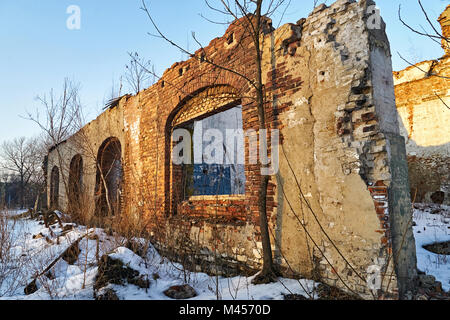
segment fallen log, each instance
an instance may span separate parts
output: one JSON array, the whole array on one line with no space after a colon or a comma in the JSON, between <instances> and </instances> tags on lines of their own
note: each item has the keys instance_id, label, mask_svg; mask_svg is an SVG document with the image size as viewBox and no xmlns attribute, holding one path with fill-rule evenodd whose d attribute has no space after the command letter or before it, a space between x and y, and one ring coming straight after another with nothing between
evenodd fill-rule
<instances>
[{"instance_id":1,"label":"fallen log","mask_svg":"<svg viewBox=\"0 0 450 320\"><path fill-rule=\"evenodd\" d=\"M75 241L67 248L55 259L41 272L36 276L34 278L25 288L24 291L25 295L29 295L37 291L38 290L37 285L36 283L38 278L48 273L55 264L62 258L67 261L68 260L73 264L76 260L74 262L72 257L75 252L79 252L79 242L87 236L91 234L89 233L86 234L80 237Z\"/></svg>"}]
</instances>

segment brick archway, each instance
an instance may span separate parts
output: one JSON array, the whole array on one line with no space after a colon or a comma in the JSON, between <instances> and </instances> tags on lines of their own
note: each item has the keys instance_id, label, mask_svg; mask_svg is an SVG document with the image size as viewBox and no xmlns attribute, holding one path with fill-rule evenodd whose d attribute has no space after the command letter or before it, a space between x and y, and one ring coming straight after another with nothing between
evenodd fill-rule
<instances>
[{"instance_id":1,"label":"brick archway","mask_svg":"<svg viewBox=\"0 0 450 320\"><path fill-rule=\"evenodd\" d=\"M121 143L118 138L110 137L103 142L99 149L97 159L97 168L95 194L96 203L96 207L95 211L97 216L107 216L119 214L121 210L123 178L122 155Z\"/></svg>"},{"instance_id":2,"label":"brick archway","mask_svg":"<svg viewBox=\"0 0 450 320\"><path fill-rule=\"evenodd\" d=\"M237 90L231 86L227 85L216 85L201 89L192 94L178 105L170 115L166 123L165 137L166 153L166 175L165 194L166 200L165 212L166 216L176 214L177 212L177 206L184 198L184 193L182 189L184 184L183 179L180 175L178 166L172 166L172 149L174 145L172 141L172 134L174 129L180 126L198 119L206 118L211 115L228 109L239 104L241 100ZM179 181L176 183L173 181Z\"/></svg>"},{"instance_id":3,"label":"brick archway","mask_svg":"<svg viewBox=\"0 0 450 320\"><path fill-rule=\"evenodd\" d=\"M79 204L81 199L83 180L83 160L80 154L76 154L72 159L70 164L69 177L69 208L71 212L74 209L79 207Z\"/></svg>"}]
</instances>

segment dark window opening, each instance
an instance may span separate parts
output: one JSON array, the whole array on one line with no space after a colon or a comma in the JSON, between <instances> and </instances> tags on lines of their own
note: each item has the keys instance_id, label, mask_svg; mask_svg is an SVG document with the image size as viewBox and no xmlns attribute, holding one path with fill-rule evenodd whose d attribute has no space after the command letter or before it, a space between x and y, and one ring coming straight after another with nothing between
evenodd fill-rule
<instances>
[{"instance_id":1,"label":"dark window opening","mask_svg":"<svg viewBox=\"0 0 450 320\"><path fill-rule=\"evenodd\" d=\"M234 33L230 33L227 38L227 44L230 45L234 42Z\"/></svg>"},{"instance_id":2,"label":"dark window opening","mask_svg":"<svg viewBox=\"0 0 450 320\"><path fill-rule=\"evenodd\" d=\"M123 173L121 155L121 144L117 138L109 138L103 143L98 152L97 165L97 169L96 188L95 192L96 198L96 215L103 216L115 215L119 213L121 204Z\"/></svg>"},{"instance_id":3,"label":"dark window opening","mask_svg":"<svg viewBox=\"0 0 450 320\"><path fill-rule=\"evenodd\" d=\"M182 175L184 194L184 198L189 198L190 196L213 195L238 195L245 194L245 166L243 162L238 160L244 158L242 154L239 158L238 153L244 152L243 147L243 134L237 134L233 141L234 146L227 151L227 136L231 131L243 129L242 114L242 106L238 106L222 112L214 114L200 120L181 125L181 127L190 131L192 137L195 137L200 132L204 134L210 129L214 129L221 133L222 137L223 158L220 159L219 163L211 163L211 159L208 159L208 154L203 154L203 150L213 143L215 138L211 138L211 141L203 141L193 138L192 141L192 146L193 164L182 164ZM201 163L194 163L194 152L199 149L202 153L201 158ZM210 155L214 158L216 155L214 150Z\"/></svg>"},{"instance_id":4,"label":"dark window opening","mask_svg":"<svg viewBox=\"0 0 450 320\"><path fill-rule=\"evenodd\" d=\"M50 186L50 207L53 209L57 209L59 205L59 171L58 167L54 166L51 173Z\"/></svg>"},{"instance_id":5,"label":"dark window opening","mask_svg":"<svg viewBox=\"0 0 450 320\"><path fill-rule=\"evenodd\" d=\"M81 199L83 180L83 161L81 155L77 155L73 157L73 158L70 164L69 179L69 198L70 212L78 208L79 208Z\"/></svg>"}]
</instances>

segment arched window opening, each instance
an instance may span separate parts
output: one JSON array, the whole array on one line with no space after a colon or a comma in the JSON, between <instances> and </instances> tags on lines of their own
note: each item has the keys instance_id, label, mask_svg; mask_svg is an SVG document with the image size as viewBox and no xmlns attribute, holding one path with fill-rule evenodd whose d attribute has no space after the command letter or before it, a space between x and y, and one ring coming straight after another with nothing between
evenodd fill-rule
<instances>
[{"instance_id":1,"label":"arched window opening","mask_svg":"<svg viewBox=\"0 0 450 320\"><path fill-rule=\"evenodd\" d=\"M242 106L238 105L228 109L182 124L178 127L188 130L191 134L192 138L192 163L182 165L183 197L186 199L192 196L235 195L240 195L245 194L245 174L243 140L244 142L242 115ZM210 147L215 143L215 148Z\"/></svg>"},{"instance_id":2,"label":"arched window opening","mask_svg":"<svg viewBox=\"0 0 450 320\"><path fill-rule=\"evenodd\" d=\"M97 167L96 188L95 192L96 200L96 214L99 216L108 216L120 213L122 189L122 181L123 177L121 144L117 138L109 138L103 143L99 149L97 160Z\"/></svg>"},{"instance_id":3,"label":"arched window opening","mask_svg":"<svg viewBox=\"0 0 450 320\"><path fill-rule=\"evenodd\" d=\"M79 208L80 204L82 191L83 181L83 160L81 155L77 155L72 158L70 165L69 178L69 191L70 209L73 210L76 208Z\"/></svg>"},{"instance_id":4,"label":"arched window opening","mask_svg":"<svg viewBox=\"0 0 450 320\"><path fill-rule=\"evenodd\" d=\"M57 209L59 205L59 170L57 166L54 166L51 173L50 186L50 207L54 209Z\"/></svg>"},{"instance_id":5,"label":"arched window opening","mask_svg":"<svg viewBox=\"0 0 450 320\"><path fill-rule=\"evenodd\" d=\"M228 85L216 85L197 90L179 104L172 112L168 118L166 125L166 140L165 153L166 175L170 178L165 181L165 215L175 215L179 212L184 212L183 206L189 201L202 201L205 197L220 196L224 199L234 199L245 194L246 177L245 156L246 158L245 137L241 96L238 90Z\"/></svg>"}]
</instances>

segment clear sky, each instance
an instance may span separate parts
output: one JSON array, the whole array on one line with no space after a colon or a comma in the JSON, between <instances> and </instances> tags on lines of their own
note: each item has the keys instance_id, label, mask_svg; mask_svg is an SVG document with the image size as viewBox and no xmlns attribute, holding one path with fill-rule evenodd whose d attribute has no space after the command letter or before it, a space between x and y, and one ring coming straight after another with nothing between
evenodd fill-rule
<instances>
[{"instance_id":1,"label":"clear sky","mask_svg":"<svg viewBox=\"0 0 450 320\"><path fill-rule=\"evenodd\" d=\"M147 34L154 31L144 12L140 10L142 0L0 0L0 142L18 136L31 136L40 132L32 122L19 118L28 110L33 111L39 106L34 97L47 93L52 88L59 91L64 78L68 77L81 84L81 97L89 120L94 118L100 112L105 98L111 90L113 80L117 84L129 59L127 52L136 51L154 64L156 72L160 74L175 62L186 58L180 52L163 41ZM226 29L225 25L212 24L199 16L201 14L217 20L224 21L223 17L215 15L206 7L203 0L147 0L153 16L162 29L169 37L193 50L198 49L190 36L193 30L204 46L214 38L222 35ZM397 19L398 5L402 4L404 16L412 25L427 27L416 0L378 0L377 4L386 23L392 51L394 70L400 70L408 65L397 56L397 51L413 62L441 57L444 52L438 45L409 31ZM294 22L311 13L313 0L292 0L281 23ZM69 30L65 24L70 15L66 11L70 5L77 5L81 10L81 30ZM424 4L434 22L450 0L425 0ZM274 26L278 26L279 18L274 17Z\"/></svg>"}]
</instances>

